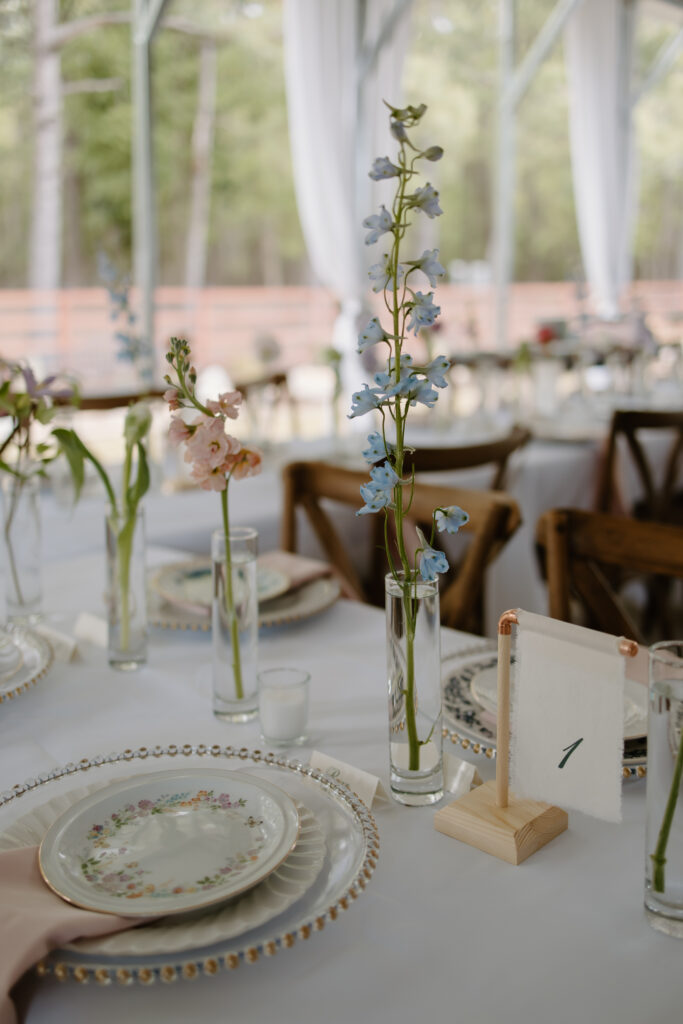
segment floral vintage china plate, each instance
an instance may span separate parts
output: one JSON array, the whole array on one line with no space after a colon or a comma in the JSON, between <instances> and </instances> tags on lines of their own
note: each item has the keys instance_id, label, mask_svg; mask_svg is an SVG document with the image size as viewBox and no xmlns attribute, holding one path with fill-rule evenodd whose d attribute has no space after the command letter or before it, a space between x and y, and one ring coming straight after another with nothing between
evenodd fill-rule
<instances>
[{"instance_id":1,"label":"floral vintage china plate","mask_svg":"<svg viewBox=\"0 0 683 1024\"><path fill-rule=\"evenodd\" d=\"M300 818L300 831L295 847L286 859L264 880L227 902L192 913L174 914L151 921L144 926L95 938L83 938L67 945L67 949L86 955L141 955L174 953L234 938L284 912L305 894L315 882L323 867L326 850L325 838L321 825L310 809L297 802ZM66 811L86 797L108 785L100 780L89 786L82 786L50 799L19 819L0 835L0 851L35 845L39 845L51 825Z\"/></svg>"},{"instance_id":2,"label":"floral vintage china plate","mask_svg":"<svg viewBox=\"0 0 683 1024\"><path fill-rule=\"evenodd\" d=\"M212 601L212 562L207 559L196 559L191 561L173 564L163 567L151 577L151 585L168 604L189 612L210 617ZM267 566L257 565L257 586L259 603L268 601L285 593L290 588L290 580L284 572Z\"/></svg>"},{"instance_id":3,"label":"floral vintage china plate","mask_svg":"<svg viewBox=\"0 0 683 1024\"><path fill-rule=\"evenodd\" d=\"M442 667L444 735L465 748L492 758L496 755L497 654L494 647L487 650L457 652L445 659ZM646 772L647 748L646 734L647 722L647 690L631 680L626 680L624 711L624 739L623 772L625 777L643 777Z\"/></svg>"},{"instance_id":4,"label":"floral vintage china plate","mask_svg":"<svg viewBox=\"0 0 683 1024\"><path fill-rule=\"evenodd\" d=\"M0 793L0 820L7 830L22 812L34 809L43 801L46 784L55 798L66 794L86 776L109 782L122 779L120 773L158 771L164 764L193 766L223 765L229 770L231 763L243 767L248 761L250 776L272 780L314 813L325 839L326 851L323 866L313 886L283 913L232 940L210 943L197 936L197 944L184 952L138 956L91 954L64 949L55 951L35 967L39 977L50 974L62 982L93 983L99 986L140 984L146 986L212 976L270 958L303 942L304 948L310 949L315 935L343 918L368 886L379 856L379 839L376 825L366 806L346 785L316 769L271 753L213 745L172 744L89 757L36 776Z\"/></svg>"},{"instance_id":5,"label":"floral vintage china plate","mask_svg":"<svg viewBox=\"0 0 683 1024\"><path fill-rule=\"evenodd\" d=\"M243 774L207 770L164 772L115 784L78 802L52 825L42 841L39 854L40 869L46 883L66 901L88 909L127 916L148 917L184 912L227 900L267 877L292 851L299 832L299 816L293 800L278 787Z\"/></svg>"}]
</instances>

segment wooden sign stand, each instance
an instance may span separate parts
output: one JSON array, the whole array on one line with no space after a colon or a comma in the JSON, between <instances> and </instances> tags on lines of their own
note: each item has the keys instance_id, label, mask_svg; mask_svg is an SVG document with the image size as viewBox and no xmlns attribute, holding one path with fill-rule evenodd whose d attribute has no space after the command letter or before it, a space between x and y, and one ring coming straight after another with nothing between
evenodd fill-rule
<instances>
[{"instance_id":1,"label":"wooden sign stand","mask_svg":"<svg viewBox=\"0 0 683 1024\"><path fill-rule=\"evenodd\" d=\"M496 778L472 790L464 796L436 812L434 828L516 866L568 828L568 815L563 809L545 803L516 797L508 789L510 722L510 665L511 627L518 622L515 610L504 612L498 624L497 734ZM626 656L635 656L639 647L634 641L621 640L620 651Z\"/></svg>"}]
</instances>

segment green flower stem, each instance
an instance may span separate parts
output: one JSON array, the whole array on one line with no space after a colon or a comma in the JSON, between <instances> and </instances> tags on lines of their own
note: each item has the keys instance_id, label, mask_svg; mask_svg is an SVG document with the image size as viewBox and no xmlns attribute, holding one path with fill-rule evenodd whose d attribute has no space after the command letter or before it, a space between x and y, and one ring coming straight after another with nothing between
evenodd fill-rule
<instances>
[{"instance_id":1,"label":"green flower stem","mask_svg":"<svg viewBox=\"0 0 683 1024\"><path fill-rule=\"evenodd\" d=\"M669 794L655 850L651 857L654 866L653 879L653 890L662 894L665 890L665 878L666 850L680 789L681 779L683 772L683 730L679 740L679 746Z\"/></svg>"},{"instance_id":2,"label":"green flower stem","mask_svg":"<svg viewBox=\"0 0 683 1024\"><path fill-rule=\"evenodd\" d=\"M11 490L10 505L4 525L5 542L12 581L18 605L23 605L24 601L15 559L12 541L11 532L12 527L18 504L20 492L24 481L19 478L15 478L13 482L14 485Z\"/></svg>"},{"instance_id":3,"label":"green flower stem","mask_svg":"<svg viewBox=\"0 0 683 1024\"><path fill-rule=\"evenodd\" d=\"M225 609L230 623L233 671L235 684L235 695L238 700L243 699L244 695L242 677L241 660L238 625L233 593L232 576L232 566L229 529L228 496L228 481L226 487L221 493L222 514L225 545Z\"/></svg>"},{"instance_id":4,"label":"green flower stem","mask_svg":"<svg viewBox=\"0 0 683 1024\"><path fill-rule=\"evenodd\" d=\"M128 651L130 643L130 573L135 525L135 509L117 533L116 545L117 553L117 568L120 605L120 651ZM118 516L114 512L115 519L118 527Z\"/></svg>"}]
</instances>

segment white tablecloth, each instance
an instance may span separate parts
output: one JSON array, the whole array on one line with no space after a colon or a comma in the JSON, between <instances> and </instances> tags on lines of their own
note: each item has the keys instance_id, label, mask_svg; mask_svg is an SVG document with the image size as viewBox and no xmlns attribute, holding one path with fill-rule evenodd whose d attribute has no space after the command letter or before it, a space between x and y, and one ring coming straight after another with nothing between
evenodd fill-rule
<instances>
[{"instance_id":1,"label":"white tablecloth","mask_svg":"<svg viewBox=\"0 0 683 1024\"><path fill-rule=\"evenodd\" d=\"M367 1022L386 1024L433 1020L554 1024L673 1024L682 1020L683 978L680 970L682 945L651 930L641 909L644 860L644 783L626 785L623 824L613 826L571 813L569 831L519 867L513 867L435 832L432 809L408 809L389 802L374 809L382 843L378 867L366 891L337 922L288 951L212 979L133 988L62 985L52 980L28 983L28 1024L62 1024L73 1021L120 1022L234 1024L301 1024ZM0 790L59 763L139 745L197 742L258 746L258 725L229 726L214 720L209 708L209 635L152 633L148 665L131 676L109 670L102 650L84 645L77 663L56 666L33 690L0 707ZM267 632L260 645L263 664L294 664L308 669L312 675L311 745L388 780L383 616L380 611L341 601L314 619ZM46 601L52 623L68 628L78 610L102 611L103 559L100 553L47 566ZM445 655L467 641L462 635L443 631ZM1 825L22 812L20 801L3 810ZM491 763L484 760L480 772L491 775Z\"/></svg>"}]
</instances>

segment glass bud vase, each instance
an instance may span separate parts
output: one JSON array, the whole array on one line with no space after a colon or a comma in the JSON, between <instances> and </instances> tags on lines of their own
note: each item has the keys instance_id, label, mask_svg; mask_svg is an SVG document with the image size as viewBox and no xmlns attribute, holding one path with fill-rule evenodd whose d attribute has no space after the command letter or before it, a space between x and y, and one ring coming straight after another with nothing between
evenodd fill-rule
<instances>
[{"instance_id":1,"label":"glass bud vase","mask_svg":"<svg viewBox=\"0 0 683 1024\"><path fill-rule=\"evenodd\" d=\"M418 575L388 574L385 581L390 767L390 787L393 798L404 805L423 805L437 803L443 795L442 733L439 595L438 582L426 582Z\"/></svg>"},{"instance_id":2,"label":"glass bud vase","mask_svg":"<svg viewBox=\"0 0 683 1024\"><path fill-rule=\"evenodd\" d=\"M215 530L212 536L212 641L213 709L216 716L227 721L244 722L256 717L258 707L257 666L258 632L258 601L256 560L258 535L256 530L245 527L234 527L229 532L228 545L223 530Z\"/></svg>"},{"instance_id":3,"label":"glass bud vase","mask_svg":"<svg viewBox=\"0 0 683 1024\"><path fill-rule=\"evenodd\" d=\"M645 902L646 914L651 925L656 929L683 939L683 787L681 783L683 772L683 641L666 641L650 647L650 683L648 729L647 799Z\"/></svg>"},{"instance_id":4,"label":"glass bud vase","mask_svg":"<svg viewBox=\"0 0 683 1024\"><path fill-rule=\"evenodd\" d=\"M106 536L108 599L108 662L113 668L123 671L135 671L147 661L147 629L144 510L139 506L133 519L129 520L110 509L106 521Z\"/></svg>"},{"instance_id":5,"label":"glass bud vase","mask_svg":"<svg viewBox=\"0 0 683 1024\"><path fill-rule=\"evenodd\" d=\"M36 476L20 478L4 472L2 479L2 527L3 573L5 582L7 619L11 622L26 623L35 622L40 617L42 598L42 565L40 499L40 479Z\"/></svg>"}]
</instances>

